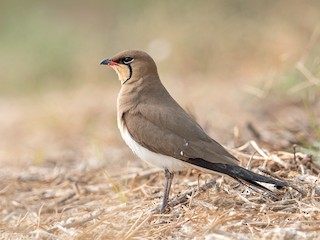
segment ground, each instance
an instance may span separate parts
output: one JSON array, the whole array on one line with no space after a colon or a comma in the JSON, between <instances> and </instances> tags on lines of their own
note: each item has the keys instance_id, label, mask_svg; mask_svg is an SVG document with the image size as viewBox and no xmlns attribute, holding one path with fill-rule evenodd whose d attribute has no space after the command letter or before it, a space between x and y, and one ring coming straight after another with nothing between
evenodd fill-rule
<instances>
[{"instance_id":1,"label":"ground","mask_svg":"<svg viewBox=\"0 0 320 240\"><path fill-rule=\"evenodd\" d=\"M147 165L137 159L125 145L116 129L115 110L115 102L118 86L107 90L91 86L87 86L76 90L40 96L42 101L19 99L3 102L3 108L7 109L2 131L5 137L2 144L7 151L2 153L7 161L1 171L1 238L6 239L158 239L164 238L183 239L201 238L210 239L250 239L254 238L273 239L315 239L319 230L319 189L317 178L320 170L315 157L301 150L301 139L312 141L313 137L308 131L311 127L302 111L296 113L302 107L297 103L283 103L288 107L277 110L268 104L252 111L244 107L234 124L247 123L242 125L222 124L218 125L209 118L217 112L200 116L199 121L211 135L215 135L226 144L231 152L241 160L241 165L257 172L289 181L293 187L281 189L273 189L275 196L250 189L226 177L193 171L178 173L174 180L171 199L179 202L172 202L170 211L162 215L151 210L161 205L164 177L161 170ZM287 123L292 127L282 128L279 121L271 120L270 111L276 116L295 116L286 118L281 117L281 124ZM235 103L226 101L224 107L216 107L220 114L224 114L223 108L228 105L229 110L237 107ZM204 191L198 189L211 181L216 181ZM298 135L294 124L305 130ZM87 98L86 91L94 93L95 98ZM246 119L251 120L249 125ZM319 107L316 103L313 107Z\"/></svg>"}]
</instances>

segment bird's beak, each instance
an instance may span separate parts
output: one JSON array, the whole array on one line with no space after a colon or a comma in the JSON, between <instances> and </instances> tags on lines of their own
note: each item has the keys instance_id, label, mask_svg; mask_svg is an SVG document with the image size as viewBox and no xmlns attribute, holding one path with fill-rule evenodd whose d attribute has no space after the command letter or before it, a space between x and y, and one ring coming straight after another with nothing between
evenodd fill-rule
<instances>
[{"instance_id":1,"label":"bird's beak","mask_svg":"<svg viewBox=\"0 0 320 240\"><path fill-rule=\"evenodd\" d=\"M100 65L111 65L109 66L115 65L119 65L111 59L109 58L106 59L102 60L100 63Z\"/></svg>"}]
</instances>

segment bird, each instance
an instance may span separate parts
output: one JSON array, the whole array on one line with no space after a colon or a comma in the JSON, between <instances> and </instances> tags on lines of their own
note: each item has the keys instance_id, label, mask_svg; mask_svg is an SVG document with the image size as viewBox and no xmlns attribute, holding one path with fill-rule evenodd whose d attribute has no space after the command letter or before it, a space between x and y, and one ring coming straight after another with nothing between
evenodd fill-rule
<instances>
[{"instance_id":1,"label":"bird","mask_svg":"<svg viewBox=\"0 0 320 240\"><path fill-rule=\"evenodd\" d=\"M246 183L262 190L273 192L259 183L268 183L280 188L290 185L287 181L276 179L258 174L239 166L239 160L227 151L223 146L208 135L204 130L174 99L166 89L160 80L156 64L152 57L146 52L138 50L126 50L117 54L110 58L103 59L100 63L102 65L107 65L115 70L121 83L121 88L117 100L117 124L120 131L121 135L125 142L138 157L150 164L163 169L165 178L165 183L162 204L160 208L160 214L164 213L167 207L173 178L176 172L192 168L207 172L224 174L242 183Z\"/></svg>"}]
</instances>

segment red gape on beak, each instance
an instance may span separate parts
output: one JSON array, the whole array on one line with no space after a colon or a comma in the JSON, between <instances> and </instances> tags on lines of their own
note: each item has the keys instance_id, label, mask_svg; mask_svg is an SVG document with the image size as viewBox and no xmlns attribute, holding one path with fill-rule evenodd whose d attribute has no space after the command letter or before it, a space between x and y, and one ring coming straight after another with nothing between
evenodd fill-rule
<instances>
[{"instance_id":1,"label":"red gape on beak","mask_svg":"<svg viewBox=\"0 0 320 240\"><path fill-rule=\"evenodd\" d=\"M102 65L110 65L108 66L118 65L118 63L113 61L113 60L108 58L103 60L99 63Z\"/></svg>"}]
</instances>

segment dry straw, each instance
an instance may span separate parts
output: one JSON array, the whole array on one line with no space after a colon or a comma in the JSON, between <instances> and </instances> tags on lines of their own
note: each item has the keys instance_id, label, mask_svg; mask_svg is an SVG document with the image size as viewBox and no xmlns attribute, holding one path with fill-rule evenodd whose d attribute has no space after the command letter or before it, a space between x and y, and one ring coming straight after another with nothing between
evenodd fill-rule
<instances>
[{"instance_id":1,"label":"dry straw","mask_svg":"<svg viewBox=\"0 0 320 240\"><path fill-rule=\"evenodd\" d=\"M107 174L104 168L95 169L79 166L73 170L65 166L47 167L31 167L25 172L18 173L14 176L3 175L1 194L2 221L1 226L3 239L159 239L163 238L198 239L304 239L317 239L320 232L320 213L318 177L320 172L319 168L313 161L312 157L298 152L269 152L261 147L255 142L251 141L239 148L230 151L242 161L242 166L249 166L252 171L265 173L277 178L289 180L294 188L273 189L277 197L255 190L255 191L226 177L216 175L204 174L193 170L182 174L175 179L170 204L170 211L162 215L158 214L162 191L163 179L162 173L157 169L129 168L126 174L116 175ZM257 154L247 154L248 147L253 149Z\"/></svg>"}]
</instances>

